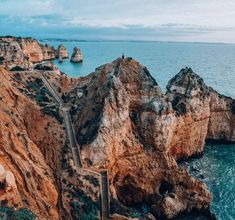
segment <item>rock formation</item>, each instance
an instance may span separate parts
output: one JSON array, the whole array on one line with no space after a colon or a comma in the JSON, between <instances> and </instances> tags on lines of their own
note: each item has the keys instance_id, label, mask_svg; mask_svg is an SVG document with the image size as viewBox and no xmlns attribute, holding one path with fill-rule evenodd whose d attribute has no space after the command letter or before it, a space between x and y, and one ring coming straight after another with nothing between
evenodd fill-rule
<instances>
[{"instance_id":1,"label":"rock formation","mask_svg":"<svg viewBox=\"0 0 235 220\"><path fill-rule=\"evenodd\" d=\"M178 167L176 160L189 157L202 152L207 137L215 139L225 132L228 136L222 135L223 139L233 142L234 126L234 100L220 96L210 88L206 86L202 79L189 68L182 69L168 84L166 95L162 94L158 85L146 68L130 58L117 60L112 63L97 68L95 72L79 80L78 86L69 94L67 100L71 103L75 103L71 111L74 116L77 134L77 139L82 148L82 154L83 162L98 169L106 167L109 171L112 198L119 201L128 206L137 206L146 203L156 217L161 216L171 218L182 212L188 212L193 209L206 210L211 202L211 196L203 183L194 179L184 170ZM216 103L222 107L219 112L225 115L221 118L219 113L215 115L213 107Z\"/></svg>"},{"instance_id":2,"label":"rock formation","mask_svg":"<svg viewBox=\"0 0 235 220\"><path fill-rule=\"evenodd\" d=\"M0 156L0 204L9 207L19 210L20 208L24 207L30 210L41 220L77 219L81 217L84 219L94 219L98 216L99 206L99 183L96 177L87 172L77 170L73 163L72 153L66 141L65 132L63 125L63 119L60 114L59 107L41 79L40 74L49 69L48 77L53 77L56 79L64 78L64 74L61 74L53 65L45 64L40 64L37 70L28 72L16 72L12 73L0 68ZM73 85L71 80L69 85Z\"/></svg>"},{"instance_id":3,"label":"rock formation","mask_svg":"<svg viewBox=\"0 0 235 220\"><path fill-rule=\"evenodd\" d=\"M34 67L35 70L50 71L59 71L59 68L52 62L51 61L47 62L38 64Z\"/></svg>"},{"instance_id":4,"label":"rock formation","mask_svg":"<svg viewBox=\"0 0 235 220\"><path fill-rule=\"evenodd\" d=\"M8 205L19 205L20 199L20 197L15 180L15 178L12 172L8 170L6 170L0 163L0 201L10 201L10 204Z\"/></svg>"},{"instance_id":5,"label":"rock formation","mask_svg":"<svg viewBox=\"0 0 235 220\"><path fill-rule=\"evenodd\" d=\"M58 104L45 86L40 74L45 74L46 78L57 91L70 109L78 142L81 147L81 154L84 166L88 168L99 170L108 169L109 175L113 219L133 219L129 215L135 208L144 204L148 209L149 213L141 215L140 219L150 220L161 217L170 219L183 212L189 212L194 209L202 211L208 210L212 197L205 184L191 177L186 170L178 166L177 161L194 155L201 154L206 140L213 141L233 142L235 138L235 100L221 95L206 85L202 79L189 68L182 69L176 76L169 81L166 94L163 94L157 83L146 68L131 58L118 59L111 63L98 67L95 72L87 76L76 79L72 79L59 71L52 63L38 64L33 71L19 73L15 70L14 74L0 67L0 201L6 205L16 208L27 207L36 214L39 219L96 219L99 215L100 184L97 177L85 169L79 169L75 167L72 157L72 152L68 145L64 128L62 115ZM9 69L28 69L35 63L51 58L56 55L49 46L42 47L32 39L24 39L12 38L1 38L0 47L0 55L2 64ZM73 57L75 61L81 60L81 54L79 49L75 49Z\"/></svg>"},{"instance_id":6,"label":"rock formation","mask_svg":"<svg viewBox=\"0 0 235 220\"><path fill-rule=\"evenodd\" d=\"M79 48L75 47L73 51L73 53L71 57L71 60L70 61L74 63L78 63L83 61L83 56L81 50Z\"/></svg>"},{"instance_id":7,"label":"rock formation","mask_svg":"<svg viewBox=\"0 0 235 220\"><path fill-rule=\"evenodd\" d=\"M69 54L67 50L63 44L60 44L58 47L57 51L56 58L60 58L61 56L62 59L69 58Z\"/></svg>"},{"instance_id":8,"label":"rock formation","mask_svg":"<svg viewBox=\"0 0 235 220\"><path fill-rule=\"evenodd\" d=\"M50 107L41 109L35 101L44 101L44 106L48 98L45 95L45 89L38 91L37 84L38 80L34 81L33 75L26 75L24 80L24 74L18 74L14 75L0 67L0 80L1 84L0 89L0 146L1 181L5 177L5 186L0 184L2 186L0 200L3 204L17 208L24 207L28 208L34 212L41 219L59 219L58 204L58 191L55 176L57 168L60 166L61 151L64 144L65 136L64 131L58 120L48 115ZM33 95L36 90L37 94Z\"/></svg>"},{"instance_id":9,"label":"rock formation","mask_svg":"<svg viewBox=\"0 0 235 220\"><path fill-rule=\"evenodd\" d=\"M8 37L0 37L0 65L2 65L8 69L13 70L26 70L31 68L34 63L38 63L47 60L51 60L55 58L56 51L54 48L47 45L43 46L36 40L32 38Z\"/></svg>"}]
</instances>

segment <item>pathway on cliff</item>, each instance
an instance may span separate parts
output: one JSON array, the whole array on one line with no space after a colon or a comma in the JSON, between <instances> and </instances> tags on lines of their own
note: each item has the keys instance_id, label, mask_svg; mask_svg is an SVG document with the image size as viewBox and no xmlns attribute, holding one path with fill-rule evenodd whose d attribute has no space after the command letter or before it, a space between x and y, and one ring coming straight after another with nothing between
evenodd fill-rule
<instances>
[{"instance_id":1,"label":"pathway on cliff","mask_svg":"<svg viewBox=\"0 0 235 220\"><path fill-rule=\"evenodd\" d=\"M76 167L77 166L82 167L82 164L80 154L80 148L78 144L77 143L72 124L70 115L69 110L67 107L65 107L64 103L60 96L59 96L55 90L46 78L42 74L42 79L44 83L44 84L51 93L52 95L59 104L62 112L63 114L64 121L68 139L72 151L73 159Z\"/></svg>"},{"instance_id":2,"label":"pathway on cliff","mask_svg":"<svg viewBox=\"0 0 235 220\"><path fill-rule=\"evenodd\" d=\"M104 220L109 219L110 211L109 191L109 187L108 174L107 170L105 170L101 172L101 199L102 203L101 201L102 218Z\"/></svg>"},{"instance_id":3,"label":"pathway on cliff","mask_svg":"<svg viewBox=\"0 0 235 220\"><path fill-rule=\"evenodd\" d=\"M82 163L80 155L80 147L77 142L71 118L68 107L66 107L62 99L51 84L46 78L46 77L42 74L40 74L42 80L47 88L58 103L59 103L61 111L62 111L66 129L68 139L72 152L74 162L77 167L82 168ZM101 206L101 216L102 220L106 220L109 219L110 213L110 204L109 187L108 174L107 170L104 170L99 173L91 169L91 170L87 168L83 170L90 171L91 173L95 173L94 172L100 176L100 184Z\"/></svg>"}]
</instances>

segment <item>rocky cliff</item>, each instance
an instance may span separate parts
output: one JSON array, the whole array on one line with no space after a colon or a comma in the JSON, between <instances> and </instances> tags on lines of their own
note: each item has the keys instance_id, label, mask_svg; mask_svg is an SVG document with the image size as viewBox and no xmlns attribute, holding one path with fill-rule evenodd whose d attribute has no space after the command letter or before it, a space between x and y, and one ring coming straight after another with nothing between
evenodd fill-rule
<instances>
[{"instance_id":1,"label":"rocky cliff","mask_svg":"<svg viewBox=\"0 0 235 220\"><path fill-rule=\"evenodd\" d=\"M37 215L39 219L96 219L99 215L100 206L99 202L100 192L99 178L87 169L108 170L111 196L111 212L132 217L133 212L139 212L139 208L144 205L149 213L141 214L140 219L152 219L162 217L170 219L183 212L189 212L194 209L202 211L208 210L211 200L211 195L204 184L190 176L187 171L177 165L177 161L203 152L205 141L217 141L230 142L234 141L235 129L235 103L233 99L221 95L205 84L202 79L189 68L182 69L176 76L169 81L166 94L163 94L157 83L146 68L131 58L119 59L99 67L90 75L76 79L72 79L62 73L51 63L37 65L34 70L22 72L10 72L0 67L0 198L1 204L16 208L27 207ZM2 38L2 42L9 44L2 59L2 63L9 68L23 65L27 68L34 63L52 56L48 46L42 51L32 39L20 39ZM71 150L65 132L62 115L58 104L45 86L41 74L46 74L46 78L61 96L70 111L75 128L77 140L81 148L81 155L85 169L78 169L74 164ZM115 213L114 219L128 219Z\"/></svg>"},{"instance_id":2,"label":"rocky cliff","mask_svg":"<svg viewBox=\"0 0 235 220\"><path fill-rule=\"evenodd\" d=\"M100 194L98 177L87 171L81 171L74 166L71 149L69 147L64 129L63 118L58 105L42 81L41 76L44 72L50 70L50 75L56 79L64 78L64 76L53 64L41 64L37 66L37 70L20 72L14 71L14 74L0 67L0 139L0 203L1 207L12 207L18 211L23 207L31 211L41 220L54 219L96 219L99 214L99 198ZM0 209L0 216L2 213L2 209Z\"/></svg>"},{"instance_id":3,"label":"rocky cliff","mask_svg":"<svg viewBox=\"0 0 235 220\"><path fill-rule=\"evenodd\" d=\"M16 208L25 207L31 210L42 219L49 219L47 218L59 219L58 202L58 189L56 184L57 180L55 179L56 169L60 166L61 150L64 144L65 135L61 125L56 119L44 113L35 101L32 90L36 89L32 74L24 83L21 75L14 75L1 68L0 73L1 90L0 95L0 149L1 179L0 177L1 187L0 200L2 205L12 206ZM40 99L39 93L36 99Z\"/></svg>"},{"instance_id":4,"label":"rocky cliff","mask_svg":"<svg viewBox=\"0 0 235 220\"><path fill-rule=\"evenodd\" d=\"M188 212L193 209L204 210L208 208L211 201L211 196L204 184L189 176L187 172L178 167L176 161L193 155L202 153L206 138L233 141L234 127L234 100L221 96L210 88L206 86L202 79L189 68L182 69L174 78L169 81L166 94L162 93L157 83L151 76L146 68L130 58L125 59L118 59L112 63L97 68L95 72L79 80L78 84L67 97L68 102L73 103L72 112L77 133L77 139L82 148L82 156L84 163L97 168L108 168L110 177L112 200L118 200L127 206L137 206L141 204L146 204L155 216L163 216L171 218L184 211ZM215 113L214 105L221 105L221 109Z\"/></svg>"},{"instance_id":5,"label":"rocky cliff","mask_svg":"<svg viewBox=\"0 0 235 220\"><path fill-rule=\"evenodd\" d=\"M21 70L30 69L34 63L38 63L46 60L50 60L54 59L56 54L56 50L54 48L47 45L43 45L41 44L36 40L32 38L8 37L0 37L0 65L2 65L11 70Z\"/></svg>"}]
</instances>

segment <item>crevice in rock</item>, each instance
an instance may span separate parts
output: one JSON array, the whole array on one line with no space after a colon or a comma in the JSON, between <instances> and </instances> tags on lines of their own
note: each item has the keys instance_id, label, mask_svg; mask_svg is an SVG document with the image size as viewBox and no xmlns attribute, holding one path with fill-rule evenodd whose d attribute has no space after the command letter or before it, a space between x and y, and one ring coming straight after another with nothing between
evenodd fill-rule
<instances>
[{"instance_id":1,"label":"crevice in rock","mask_svg":"<svg viewBox=\"0 0 235 220\"><path fill-rule=\"evenodd\" d=\"M172 184L167 181L163 180L160 185L159 189L159 193L162 195L164 195L168 194L172 192L174 187L173 184Z\"/></svg>"}]
</instances>

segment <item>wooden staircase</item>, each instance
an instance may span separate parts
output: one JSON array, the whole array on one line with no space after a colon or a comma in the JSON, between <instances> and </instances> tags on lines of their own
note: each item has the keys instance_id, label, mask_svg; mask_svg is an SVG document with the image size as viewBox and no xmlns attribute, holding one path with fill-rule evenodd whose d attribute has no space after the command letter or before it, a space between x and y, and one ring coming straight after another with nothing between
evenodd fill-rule
<instances>
[{"instance_id":1,"label":"wooden staircase","mask_svg":"<svg viewBox=\"0 0 235 220\"><path fill-rule=\"evenodd\" d=\"M108 174L107 170L103 170L105 171L101 171L101 202L101 206L102 220L106 220L110 218L110 210L109 191L109 187Z\"/></svg>"},{"instance_id":2,"label":"wooden staircase","mask_svg":"<svg viewBox=\"0 0 235 220\"><path fill-rule=\"evenodd\" d=\"M62 108L62 112L63 112L64 119L67 135L71 148L74 161L75 166L82 167L82 163L80 155L80 148L77 142L74 131L71 120L69 112L69 110L65 108Z\"/></svg>"}]
</instances>

